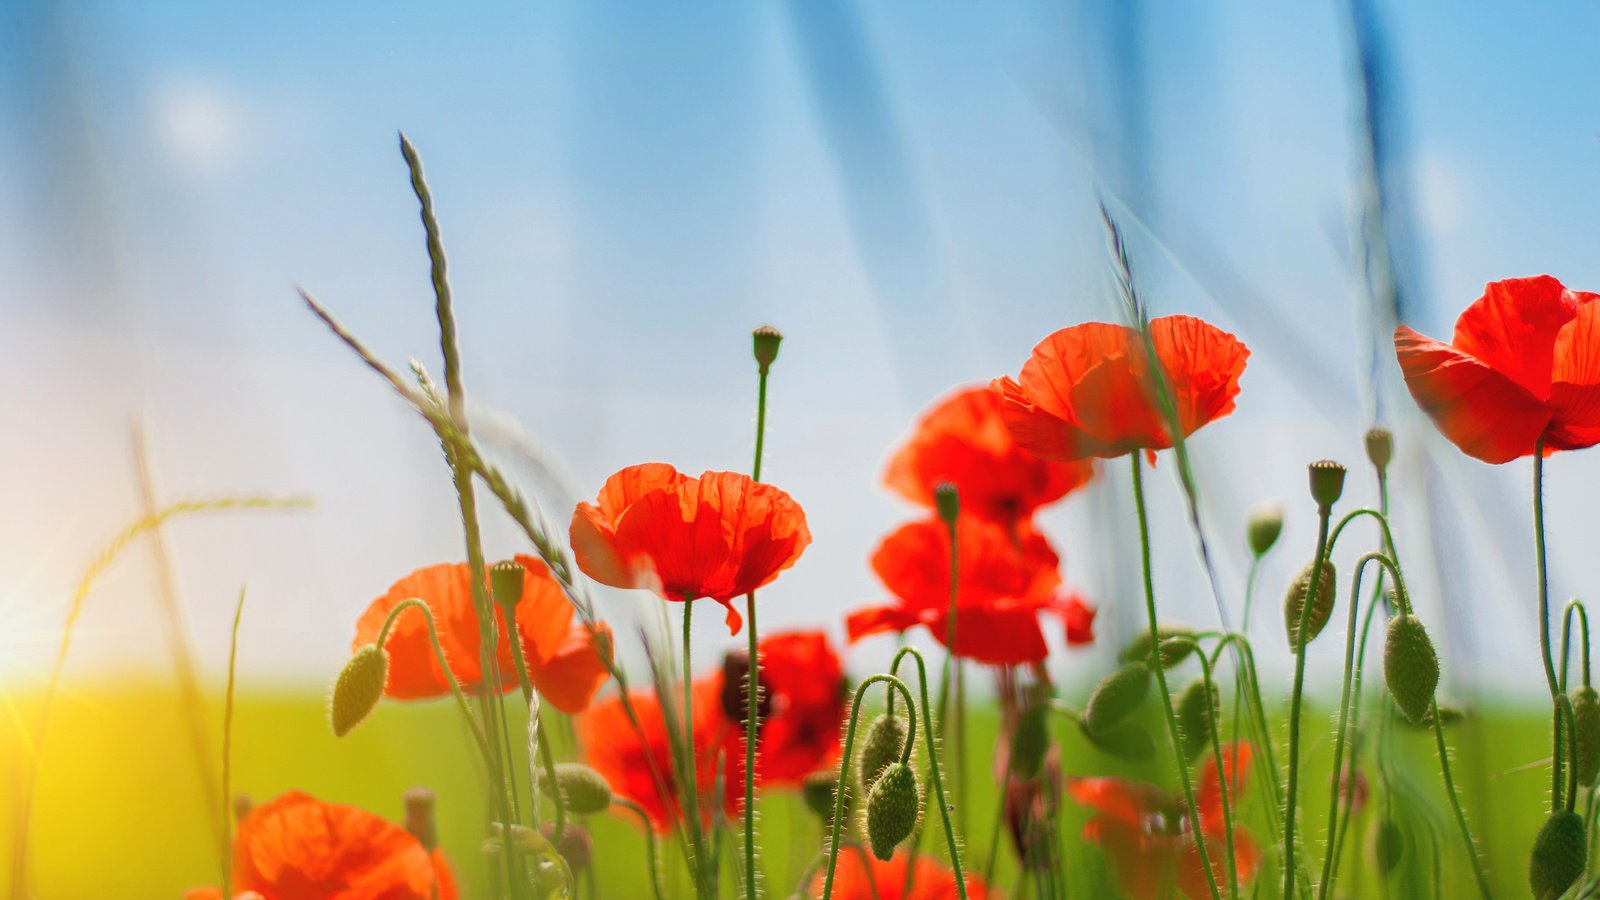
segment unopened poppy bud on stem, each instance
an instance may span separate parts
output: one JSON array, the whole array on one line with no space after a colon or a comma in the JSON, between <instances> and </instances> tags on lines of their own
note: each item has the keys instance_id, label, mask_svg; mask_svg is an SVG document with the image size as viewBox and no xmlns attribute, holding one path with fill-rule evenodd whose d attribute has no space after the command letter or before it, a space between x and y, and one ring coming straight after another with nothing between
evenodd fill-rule
<instances>
[{"instance_id":1,"label":"unopened poppy bud on stem","mask_svg":"<svg viewBox=\"0 0 1600 900\"><path fill-rule=\"evenodd\" d=\"M859 778L863 792L869 792L883 771L900 759L908 734L908 727L905 719L894 714L884 713L879 715L870 723L864 739L859 759Z\"/></svg>"},{"instance_id":2,"label":"unopened poppy bud on stem","mask_svg":"<svg viewBox=\"0 0 1600 900\"><path fill-rule=\"evenodd\" d=\"M1308 465L1310 491L1311 495L1318 505L1320 512L1328 512L1341 497L1346 473L1345 467L1333 460L1321 460Z\"/></svg>"},{"instance_id":3,"label":"unopened poppy bud on stem","mask_svg":"<svg viewBox=\"0 0 1600 900\"><path fill-rule=\"evenodd\" d=\"M341 671L335 683L330 710L332 728L336 736L343 737L370 714L382 697L388 674L388 653L375 645L366 645L356 652Z\"/></svg>"},{"instance_id":4,"label":"unopened poppy bud on stem","mask_svg":"<svg viewBox=\"0 0 1600 900\"><path fill-rule=\"evenodd\" d=\"M1084 726L1096 734L1105 734L1134 711L1143 701L1148 692L1151 679L1150 671L1143 662L1130 662L1102 680L1088 700L1083 717Z\"/></svg>"},{"instance_id":5,"label":"unopened poppy bud on stem","mask_svg":"<svg viewBox=\"0 0 1600 900\"><path fill-rule=\"evenodd\" d=\"M555 822L546 822L541 827L541 833L554 844L558 853L564 858L571 869L579 871L587 869L593 859L593 846L589 833L581 824L568 821L565 825L563 832L558 841L555 836Z\"/></svg>"},{"instance_id":6,"label":"unopened poppy bud on stem","mask_svg":"<svg viewBox=\"0 0 1600 900\"><path fill-rule=\"evenodd\" d=\"M438 837L435 811L436 805L436 794L426 787L416 787L406 791L403 796L405 812L404 823L406 828L427 850L431 851L438 845Z\"/></svg>"},{"instance_id":7,"label":"unopened poppy bud on stem","mask_svg":"<svg viewBox=\"0 0 1600 900\"><path fill-rule=\"evenodd\" d=\"M1387 428L1376 426L1368 430L1365 436L1365 446L1368 458L1371 463L1380 473L1384 471L1391 460L1393 455L1393 435Z\"/></svg>"},{"instance_id":8,"label":"unopened poppy bud on stem","mask_svg":"<svg viewBox=\"0 0 1600 900\"><path fill-rule=\"evenodd\" d=\"M907 765L897 762L886 768L868 793L865 820L865 831L873 854L880 860L887 861L893 857L896 846L910 836L920 816L921 797L919 784L914 771Z\"/></svg>"},{"instance_id":9,"label":"unopened poppy bud on stem","mask_svg":"<svg viewBox=\"0 0 1600 900\"><path fill-rule=\"evenodd\" d=\"M752 332L754 356L761 371L765 372L776 359L783 336L779 330L769 324L757 328Z\"/></svg>"},{"instance_id":10,"label":"unopened poppy bud on stem","mask_svg":"<svg viewBox=\"0 0 1600 900\"><path fill-rule=\"evenodd\" d=\"M595 769L579 763L559 763L554 766L556 783L568 811L580 815L588 815L605 811L611 804L613 795L609 784ZM547 775L542 770L539 775L540 790L547 791L551 789Z\"/></svg>"},{"instance_id":11,"label":"unopened poppy bud on stem","mask_svg":"<svg viewBox=\"0 0 1600 900\"><path fill-rule=\"evenodd\" d=\"M1412 723L1422 723L1428 716L1432 707L1440 673L1437 655L1430 638L1420 620L1412 615L1403 615L1395 618L1390 624L1386 638L1383 661L1385 683L1399 710Z\"/></svg>"},{"instance_id":12,"label":"unopened poppy bud on stem","mask_svg":"<svg viewBox=\"0 0 1600 900\"><path fill-rule=\"evenodd\" d=\"M934 489L935 506L940 519L947 524L953 524L959 515L960 505L959 491L955 484L948 481L937 483Z\"/></svg>"},{"instance_id":13,"label":"unopened poppy bud on stem","mask_svg":"<svg viewBox=\"0 0 1600 900\"><path fill-rule=\"evenodd\" d=\"M1554 813L1547 819L1536 837L1530 859L1529 880L1533 895L1538 900L1554 900L1564 894L1586 871L1587 857L1587 841L1583 819L1572 811L1562 810Z\"/></svg>"},{"instance_id":14,"label":"unopened poppy bud on stem","mask_svg":"<svg viewBox=\"0 0 1600 900\"><path fill-rule=\"evenodd\" d=\"M1600 693L1590 686L1585 685L1572 691L1569 696L1572 707L1577 752L1576 765L1579 784L1592 785L1600 774Z\"/></svg>"},{"instance_id":15,"label":"unopened poppy bud on stem","mask_svg":"<svg viewBox=\"0 0 1600 900\"><path fill-rule=\"evenodd\" d=\"M1310 599L1311 606L1306 623L1306 636L1301 639L1300 628L1304 608L1310 595L1315 568L1314 563L1308 563L1291 583L1286 593L1284 608L1286 629L1291 650L1297 654L1304 645L1317 637L1330 620L1336 600L1337 569L1331 561L1323 560L1321 567L1321 575L1316 577L1316 596Z\"/></svg>"},{"instance_id":16,"label":"unopened poppy bud on stem","mask_svg":"<svg viewBox=\"0 0 1600 900\"><path fill-rule=\"evenodd\" d=\"M1282 505L1276 501L1268 501L1258 505L1251 510L1247 522L1246 530L1247 544L1253 556L1259 558L1265 555L1276 542L1282 531L1284 513Z\"/></svg>"}]
</instances>

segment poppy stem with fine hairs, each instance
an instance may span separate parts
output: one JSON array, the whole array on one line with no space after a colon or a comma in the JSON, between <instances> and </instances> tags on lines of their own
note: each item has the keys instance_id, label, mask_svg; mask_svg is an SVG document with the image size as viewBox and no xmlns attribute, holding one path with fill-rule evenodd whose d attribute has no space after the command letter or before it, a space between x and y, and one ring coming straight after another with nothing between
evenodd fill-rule
<instances>
[{"instance_id":1,"label":"poppy stem with fine hairs","mask_svg":"<svg viewBox=\"0 0 1600 900\"><path fill-rule=\"evenodd\" d=\"M747 900L756 900L758 892L755 833L755 806L756 750L760 732L759 692L760 688L756 596L753 590L746 597L746 620L749 663L746 676L745 758L743 828ZM758 395L752 480L760 482L762 469L769 371L776 358L783 336L777 329L770 326L761 326L752 333L753 353L758 364Z\"/></svg>"},{"instance_id":2,"label":"poppy stem with fine hairs","mask_svg":"<svg viewBox=\"0 0 1600 900\"><path fill-rule=\"evenodd\" d=\"M1298 627L1290 636L1291 648L1296 657L1295 671L1292 689L1289 728L1288 784L1284 812L1284 850L1285 856L1283 897L1291 896L1296 875L1295 863L1296 843L1295 833L1299 767L1300 722L1306 656L1309 643L1310 619L1315 597L1319 597L1319 589L1329 545L1329 521L1331 517L1331 505L1318 501L1318 534L1315 553L1311 565L1310 583L1305 598L1301 605Z\"/></svg>"},{"instance_id":3,"label":"poppy stem with fine hairs","mask_svg":"<svg viewBox=\"0 0 1600 900\"><path fill-rule=\"evenodd\" d=\"M897 671L900 661L908 655L914 658L917 666L920 691L924 710L923 721L932 782L947 841L947 850L950 858L959 900L967 900L967 890L956 832L950 817L950 805L946 796L935 739L934 725L927 712L929 708L929 696L925 661L921 653L914 646L908 646L898 651L891 666L891 673ZM909 754L910 740L907 745Z\"/></svg>"},{"instance_id":4,"label":"poppy stem with fine hairs","mask_svg":"<svg viewBox=\"0 0 1600 900\"><path fill-rule=\"evenodd\" d=\"M862 701L867 691L876 683L885 683L890 691L900 691L905 701L910 725L900 758L901 765L908 764L915 742L917 714L913 696L905 683L893 675L880 673L865 678L855 691L839 765L839 780L834 799L834 811L831 821L826 873L821 900L831 900L844 813L843 807L850 764ZM926 692L924 683L924 697L926 706ZM926 722L926 708L923 717Z\"/></svg>"}]
</instances>

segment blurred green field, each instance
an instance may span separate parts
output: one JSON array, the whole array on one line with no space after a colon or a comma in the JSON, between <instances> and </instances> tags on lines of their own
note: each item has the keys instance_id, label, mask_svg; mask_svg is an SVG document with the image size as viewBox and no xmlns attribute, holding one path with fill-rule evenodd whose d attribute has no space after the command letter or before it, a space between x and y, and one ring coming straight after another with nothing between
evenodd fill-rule
<instances>
[{"instance_id":1,"label":"blurred green field","mask_svg":"<svg viewBox=\"0 0 1600 900\"><path fill-rule=\"evenodd\" d=\"M47 735L33 824L33 885L43 900L109 897L178 897L185 888L219 883L220 854L214 834L221 810L209 808L174 692L165 683L70 685ZM479 896L483 867L479 778L451 705L386 703L349 738L335 739L327 726L320 690L241 693L236 716L234 786L261 801L295 787L329 800L359 805L399 820L402 790L425 784L438 792L441 835L470 896ZM1478 710L1448 731L1470 819L1485 851L1498 897L1526 897L1526 857L1547 801L1548 767L1518 768L1548 757L1547 726L1536 704L1502 704ZM774 794L761 802L761 848L771 896L786 897L822 844L820 827L793 794ZM600 898L634 898L648 895L643 850L631 820L592 818L597 860L595 887ZM1403 738L1407 764L1444 830L1441 898L1468 896L1471 877L1440 787L1430 732L1406 731ZM974 714L967 745L978 749L967 770L974 792L966 854L980 872L993 822L995 795L987 748L993 747L994 717ZM1325 710L1308 713L1303 827L1320 861L1332 747L1332 723ZM1100 851L1076 838L1087 815L1068 801L1062 815L1074 897L1111 896ZM1152 774L1089 749L1064 717L1056 725L1068 774L1115 774L1151 779ZM1341 895L1385 897L1365 859L1362 839L1371 806L1347 845ZM4 737L8 777L3 801L10 809L25 750L14 721ZM1268 834L1263 800L1253 787L1247 797L1247 826L1260 838ZM997 881L1008 889L1015 881L1008 852L1001 855ZM208 716L220 748L221 700L214 697ZM32 721L33 710L25 698L10 698L21 721ZM667 849L669 888L675 871L682 889L681 859ZM1429 896L1396 880L1387 896ZM8 845L15 825L10 816L0 826ZM1267 883L1259 895L1274 896L1277 888Z\"/></svg>"}]
</instances>

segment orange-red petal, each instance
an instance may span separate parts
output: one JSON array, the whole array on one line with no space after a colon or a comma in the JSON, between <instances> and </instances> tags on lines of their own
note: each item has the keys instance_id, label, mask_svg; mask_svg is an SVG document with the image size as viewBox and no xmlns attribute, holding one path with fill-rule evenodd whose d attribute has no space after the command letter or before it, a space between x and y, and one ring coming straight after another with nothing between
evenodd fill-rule
<instances>
[{"instance_id":1,"label":"orange-red petal","mask_svg":"<svg viewBox=\"0 0 1600 900\"><path fill-rule=\"evenodd\" d=\"M1549 408L1519 384L1482 361L1451 346L1424 337L1405 325L1394 331L1397 357L1408 388L1416 401L1444 435L1468 455L1495 465L1529 455L1551 420Z\"/></svg>"}]
</instances>

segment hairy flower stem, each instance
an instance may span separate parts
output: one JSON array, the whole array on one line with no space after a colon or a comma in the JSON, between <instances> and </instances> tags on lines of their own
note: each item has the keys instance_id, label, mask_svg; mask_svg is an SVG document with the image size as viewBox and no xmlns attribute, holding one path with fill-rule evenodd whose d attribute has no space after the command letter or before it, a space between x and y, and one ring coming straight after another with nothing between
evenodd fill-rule
<instances>
[{"instance_id":1,"label":"hairy flower stem","mask_svg":"<svg viewBox=\"0 0 1600 900\"><path fill-rule=\"evenodd\" d=\"M514 609L506 608L507 631L513 632L509 640L512 650L512 656L523 699L529 710L529 715L537 720L533 730L536 737L539 760L549 785L555 811L553 837L558 843L565 833L566 815L565 800L558 785L554 761L547 732L543 725L542 711L536 704L537 696L530 677L520 636L515 633ZM538 824L539 810L535 793L532 812L535 824Z\"/></svg>"},{"instance_id":2,"label":"hairy flower stem","mask_svg":"<svg viewBox=\"0 0 1600 900\"><path fill-rule=\"evenodd\" d=\"M682 716L683 722L682 774L679 779L686 794L683 805L685 819L689 824L688 828L695 868L693 875L698 896L708 896L715 892L717 872L707 864L705 840L700 812L698 784L698 762L695 756L695 745L693 699L693 683L691 675L691 643L693 599L685 597L682 630L681 669L683 696Z\"/></svg>"},{"instance_id":3,"label":"hairy flower stem","mask_svg":"<svg viewBox=\"0 0 1600 900\"><path fill-rule=\"evenodd\" d=\"M900 763L908 766L916 737L917 711L912 694L903 681L891 674L880 674L867 677L857 688L853 698L840 760L838 780L834 800L834 809L831 820L826 873L822 896L823 900L831 900L840 840L840 832L844 817L844 798L847 790L846 780L849 776L850 761L853 757L854 741L862 702L868 689L876 683L885 683L891 692L898 690L904 697L909 725L906 741L901 751ZM927 707L925 684L924 679L924 712ZM944 799L941 791L939 799L942 805ZM930 741L933 733L930 728L928 735Z\"/></svg>"},{"instance_id":4,"label":"hairy flower stem","mask_svg":"<svg viewBox=\"0 0 1600 900\"><path fill-rule=\"evenodd\" d=\"M1309 643L1308 635L1312 600L1317 597L1325 557L1328 549L1329 523L1332 508L1320 506L1316 552L1312 562L1312 574L1297 629L1293 634L1298 637L1299 647L1295 648L1296 662L1291 701L1287 796L1284 814L1285 855L1283 896L1287 898L1293 891L1295 876L1295 835L1299 764L1300 723L1306 657Z\"/></svg>"},{"instance_id":5,"label":"hairy flower stem","mask_svg":"<svg viewBox=\"0 0 1600 900\"><path fill-rule=\"evenodd\" d=\"M951 820L948 801L941 773L938 750L934 738L935 732L933 722L925 712L923 718L932 781L947 840L947 850L950 857L959 900L967 900L967 892L956 833ZM898 651L891 666L891 673L896 671L901 660L908 655L914 658L917 666L920 691L924 710L929 709L929 695L925 661L921 653L915 647L907 646Z\"/></svg>"},{"instance_id":6,"label":"hairy flower stem","mask_svg":"<svg viewBox=\"0 0 1600 900\"><path fill-rule=\"evenodd\" d=\"M1560 690L1553 660L1550 638L1548 569L1547 564L1543 493L1544 442L1542 436L1535 444L1533 456L1533 511L1538 590L1540 647L1552 705L1553 751L1551 806L1552 813L1561 808L1563 803L1561 779L1563 767L1563 748L1561 739L1560 702Z\"/></svg>"},{"instance_id":7,"label":"hairy flower stem","mask_svg":"<svg viewBox=\"0 0 1600 900\"><path fill-rule=\"evenodd\" d=\"M1209 730L1209 743L1218 777L1219 797L1223 814L1226 857L1230 897L1237 900L1239 893L1234 835L1235 812L1230 798L1236 791L1233 779L1228 777L1228 768L1224 763L1221 747L1220 732L1214 717ZM1202 687L1208 694L1215 684L1213 659L1206 654L1196 638L1190 637L1173 637L1166 640L1162 646L1187 645L1191 647L1202 668ZM1187 762L1180 756L1180 766L1187 767ZM1199 831L1199 820L1194 820L1195 831ZM1217 647L1218 658L1222 648Z\"/></svg>"},{"instance_id":8,"label":"hairy flower stem","mask_svg":"<svg viewBox=\"0 0 1600 900\"><path fill-rule=\"evenodd\" d=\"M756 900L758 893L758 875L756 863L755 812L756 749L760 734L759 688L759 660L756 594L751 590L746 599L747 652L744 791L743 828L747 900ZM770 365L762 362L758 372L757 418L752 476L753 481L760 482L763 457L768 384Z\"/></svg>"},{"instance_id":9,"label":"hairy flower stem","mask_svg":"<svg viewBox=\"0 0 1600 900\"><path fill-rule=\"evenodd\" d=\"M1441 767L1442 777L1452 808L1481 896L1485 900L1491 900L1492 892L1477 849L1477 844L1470 830L1450 768L1449 757L1436 700L1431 707L1431 715ZM1434 882L1438 883L1437 873Z\"/></svg>"},{"instance_id":10,"label":"hairy flower stem","mask_svg":"<svg viewBox=\"0 0 1600 900\"><path fill-rule=\"evenodd\" d=\"M423 615L429 640L437 663L440 668L486 766L490 765L494 759L487 737L474 716L465 694L448 662L440 641L431 609L419 598L408 598L395 606L389 613L379 631L375 644L380 649L385 647L389 632L401 613L407 609L415 608Z\"/></svg>"},{"instance_id":11,"label":"hairy flower stem","mask_svg":"<svg viewBox=\"0 0 1600 900\"><path fill-rule=\"evenodd\" d=\"M966 834L966 809L968 797L966 784L965 701L961 661L957 654L960 558L957 521L952 518L945 522L950 549L949 598L946 628L946 665L941 675L939 717L940 731L945 737L944 743L955 747L953 766L958 810L962 835ZM946 704L953 688L954 714L949 716ZM930 755L936 748L930 743Z\"/></svg>"},{"instance_id":12,"label":"hairy flower stem","mask_svg":"<svg viewBox=\"0 0 1600 900\"><path fill-rule=\"evenodd\" d=\"M1150 668L1154 670L1173 752L1176 760L1190 821L1198 823L1199 817L1192 777L1185 762L1180 731L1164 669L1160 662L1161 637L1155 600L1148 519L1144 495L1141 459L1136 451L1127 455L1132 465L1132 485L1140 537L1143 583L1151 646ZM1203 829L1195 828L1194 835L1212 900L1220 900L1221 895L1207 847Z\"/></svg>"},{"instance_id":13,"label":"hairy flower stem","mask_svg":"<svg viewBox=\"0 0 1600 900\"><path fill-rule=\"evenodd\" d=\"M655 900L664 900L665 896L661 881L661 874L657 850L657 843L653 824L647 812L635 801L619 795L613 795L612 804L629 810L639 818L644 835L647 866L649 870L649 879Z\"/></svg>"}]
</instances>

